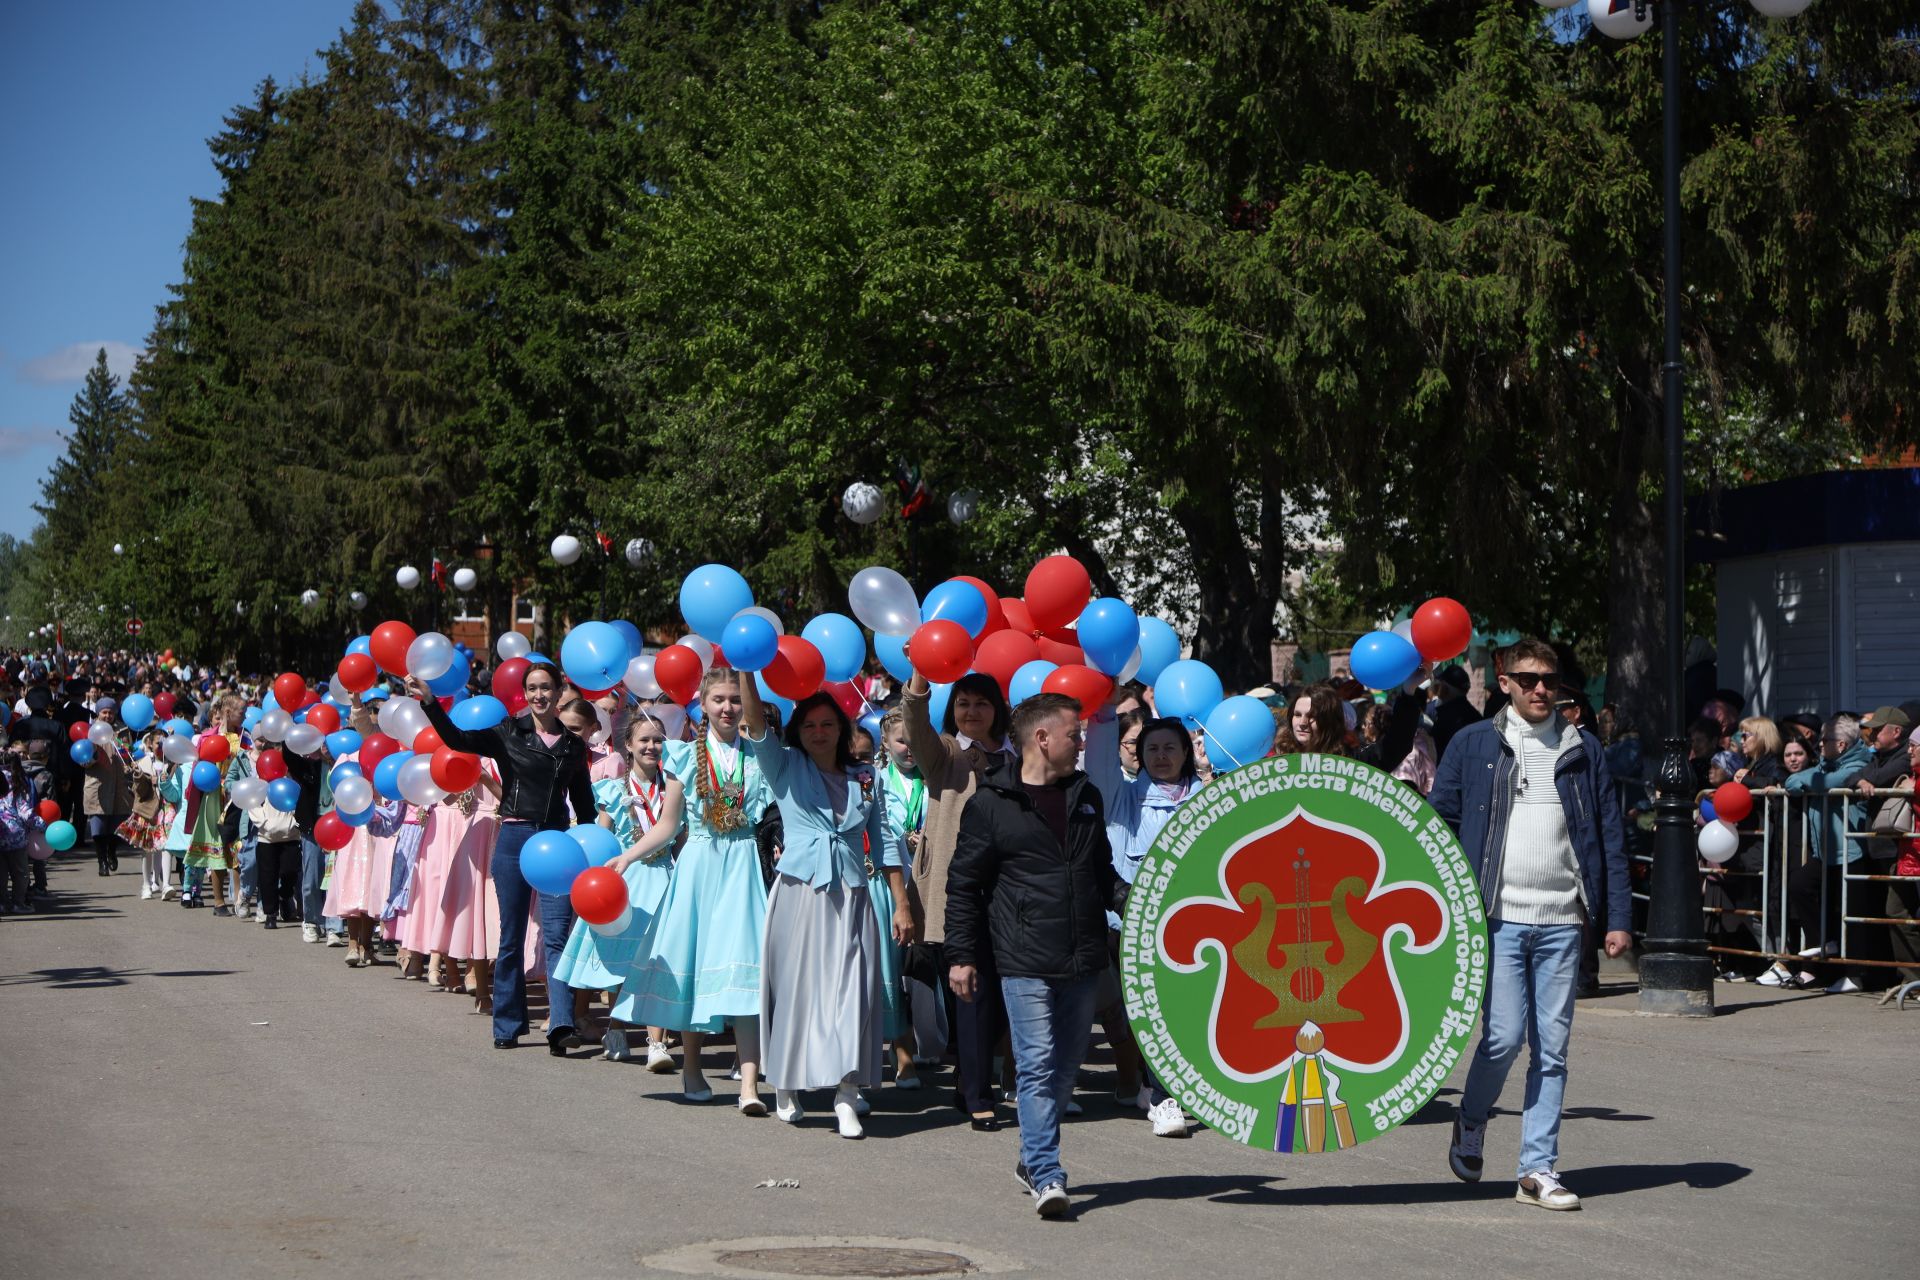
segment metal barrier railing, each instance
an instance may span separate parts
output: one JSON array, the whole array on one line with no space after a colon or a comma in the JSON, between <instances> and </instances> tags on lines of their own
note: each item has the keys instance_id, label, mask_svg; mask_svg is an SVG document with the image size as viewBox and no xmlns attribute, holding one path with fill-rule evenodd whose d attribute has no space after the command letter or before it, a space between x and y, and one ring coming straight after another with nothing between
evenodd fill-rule
<instances>
[{"instance_id":1,"label":"metal barrier railing","mask_svg":"<svg viewBox=\"0 0 1920 1280\"><path fill-rule=\"evenodd\" d=\"M1778 961L1789 966L1811 962L1864 967L1913 968L1915 961L1864 954L1858 927L1920 929L1920 917L1886 915L1887 885L1912 884L1920 895L1920 878L1875 871L1883 858L1890 861L1912 837L1855 827L1855 806L1892 798L1920 801L1915 792L1878 790L1867 796L1854 788L1793 793L1773 788L1753 790L1754 810L1739 826L1740 849L1728 863L1702 868L1709 885L1717 882L1723 892L1711 895L1705 908L1710 928L1723 941L1708 943L1710 953ZM1790 909L1789 883L1794 874L1811 861L1830 862L1827 845L1858 842L1860 852L1845 859L1843 871L1819 875L1819 904L1815 919L1798 918ZM1755 946L1729 945L1742 925ZM1633 854L1633 862L1651 865L1651 854ZM1644 904L1649 895L1637 889L1633 897ZM1759 882L1757 896L1747 887ZM1836 885L1839 902L1830 901Z\"/></svg>"}]
</instances>

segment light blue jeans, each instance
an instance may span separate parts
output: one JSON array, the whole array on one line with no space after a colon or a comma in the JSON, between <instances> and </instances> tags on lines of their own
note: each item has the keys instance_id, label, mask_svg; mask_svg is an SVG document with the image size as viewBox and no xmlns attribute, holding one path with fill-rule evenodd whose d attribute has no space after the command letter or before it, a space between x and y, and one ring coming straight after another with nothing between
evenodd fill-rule
<instances>
[{"instance_id":1,"label":"light blue jeans","mask_svg":"<svg viewBox=\"0 0 1920 1280\"><path fill-rule=\"evenodd\" d=\"M1521 924L1492 919L1489 923L1490 965L1482 1035L1469 1070L1460 1107L1461 1117L1472 1124L1484 1124L1523 1045L1530 1047L1517 1177L1557 1166L1559 1128L1567 1074L1567 1052L1574 1009L1583 926Z\"/></svg>"},{"instance_id":2,"label":"light blue jeans","mask_svg":"<svg viewBox=\"0 0 1920 1280\"><path fill-rule=\"evenodd\" d=\"M1070 1097L1089 1038L1097 986L1097 975L1075 980L1010 977L1000 978L1015 1063L1021 1158L1033 1187L1067 1183L1060 1156L1060 1118Z\"/></svg>"}]
</instances>

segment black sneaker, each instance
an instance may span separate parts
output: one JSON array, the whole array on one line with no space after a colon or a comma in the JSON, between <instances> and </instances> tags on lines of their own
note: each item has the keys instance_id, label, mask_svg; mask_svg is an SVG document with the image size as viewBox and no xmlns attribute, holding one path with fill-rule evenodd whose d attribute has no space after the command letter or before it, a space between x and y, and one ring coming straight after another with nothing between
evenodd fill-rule
<instances>
[{"instance_id":1,"label":"black sneaker","mask_svg":"<svg viewBox=\"0 0 1920 1280\"><path fill-rule=\"evenodd\" d=\"M1023 1162L1016 1162L1015 1176L1022 1190L1030 1195L1037 1194L1037 1190L1034 1186Z\"/></svg>"},{"instance_id":2,"label":"black sneaker","mask_svg":"<svg viewBox=\"0 0 1920 1280\"><path fill-rule=\"evenodd\" d=\"M261 924L264 929L272 930L277 929L278 923L275 918L268 916Z\"/></svg>"},{"instance_id":3,"label":"black sneaker","mask_svg":"<svg viewBox=\"0 0 1920 1280\"><path fill-rule=\"evenodd\" d=\"M212 909L211 916L214 918L229 918L234 916L234 910L229 906L221 905Z\"/></svg>"},{"instance_id":4,"label":"black sneaker","mask_svg":"<svg viewBox=\"0 0 1920 1280\"><path fill-rule=\"evenodd\" d=\"M1464 1182L1477 1183L1482 1178L1485 1124L1472 1125L1456 1113L1448 1155L1449 1165L1454 1175Z\"/></svg>"}]
</instances>

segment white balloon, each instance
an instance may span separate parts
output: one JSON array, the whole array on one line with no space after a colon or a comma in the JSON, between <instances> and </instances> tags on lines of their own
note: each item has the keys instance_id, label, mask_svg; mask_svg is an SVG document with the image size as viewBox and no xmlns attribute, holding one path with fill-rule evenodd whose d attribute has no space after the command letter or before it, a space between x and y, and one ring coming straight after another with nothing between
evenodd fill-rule
<instances>
[{"instance_id":1,"label":"white balloon","mask_svg":"<svg viewBox=\"0 0 1920 1280\"><path fill-rule=\"evenodd\" d=\"M300 756L309 757L318 752L323 744L325 736L318 727L310 724L300 723L288 730L285 739L285 746Z\"/></svg>"},{"instance_id":2,"label":"white balloon","mask_svg":"<svg viewBox=\"0 0 1920 1280\"><path fill-rule=\"evenodd\" d=\"M282 743L294 723L289 713L277 707L263 713L256 725L259 736Z\"/></svg>"},{"instance_id":3,"label":"white balloon","mask_svg":"<svg viewBox=\"0 0 1920 1280\"><path fill-rule=\"evenodd\" d=\"M1803 13L1810 5L1813 0L1748 0L1753 8L1763 16L1771 18L1791 18Z\"/></svg>"},{"instance_id":4,"label":"white balloon","mask_svg":"<svg viewBox=\"0 0 1920 1280\"><path fill-rule=\"evenodd\" d=\"M766 621L774 628L776 635L786 635L785 627L779 616L769 609L763 606L753 605L736 613L735 618L750 615L759 617Z\"/></svg>"},{"instance_id":5,"label":"white balloon","mask_svg":"<svg viewBox=\"0 0 1920 1280\"><path fill-rule=\"evenodd\" d=\"M849 602L854 615L861 623L877 633L900 636L908 635L921 624L919 601L908 581L895 570L881 566L873 566L859 572L849 585Z\"/></svg>"},{"instance_id":6,"label":"white balloon","mask_svg":"<svg viewBox=\"0 0 1920 1280\"><path fill-rule=\"evenodd\" d=\"M704 675L706 671L711 669L715 652L714 646L707 640L697 635L690 634L675 642L695 652L700 659Z\"/></svg>"},{"instance_id":7,"label":"white balloon","mask_svg":"<svg viewBox=\"0 0 1920 1280\"><path fill-rule=\"evenodd\" d=\"M572 535L563 534L554 538L550 545L550 553L555 562L563 566L571 565L579 559L583 551L583 546L580 540Z\"/></svg>"},{"instance_id":8,"label":"white balloon","mask_svg":"<svg viewBox=\"0 0 1920 1280\"><path fill-rule=\"evenodd\" d=\"M356 816L371 807L375 800L374 788L370 782L362 775L346 774L333 787L335 808L344 814Z\"/></svg>"},{"instance_id":9,"label":"white balloon","mask_svg":"<svg viewBox=\"0 0 1920 1280\"><path fill-rule=\"evenodd\" d=\"M598 722L598 727L594 734L588 739L590 745L603 746L612 739L613 727L611 718L607 711L595 705L593 709Z\"/></svg>"},{"instance_id":10,"label":"white balloon","mask_svg":"<svg viewBox=\"0 0 1920 1280\"><path fill-rule=\"evenodd\" d=\"M503 661L526 656L532 652L532 644L528 637L517 631L509 631L502 634L496 642L495 648L498 656Z\"/></svg>"},{"instance_id":11,"label":"white balloon","mask_svg":"<svg viewBox=\"0 0 1920 1280\"><path fill-rule=\"evenodd\" d=\"M429 723L418 701L408 697L391 697L384 700L377 716L377 722L380 729L409 749L414 739Z\"/></svg>"},{"instance_id":12,"label":"white balloon","mask_svg":"<svg viewBox=\"0 0 1920 1280\"><path fill-rule=\"evenodd\" d=\"M357 612L363 610L368 602L368 598L363 592L356 590L348 595L348 602L351 608Z\"/></svg>"},{"instance_id":13,"label":"white balloon","mask_svg":"<svg viewBox=\"0 0 1920 1280\"><path fill-rule=\"evenodd\" d=\"M1391 629L1392 633L1406 640L1411 643L1413 639L1411 618L1394 623Z\"/></svg>"},{"instance_id":14,"label":"white balloon","mask_svg":"<svg viewBox=\"0 0 1920 1280\"><path fill-rule=\"evenodd\" d=\"M1588 17L1593 26L1603 34L1616 39L1630 39L1644 33L1652 25L1652 5L1645 6L1644 16L1636 17L1635 6L1630 0L1623 4L1620 0L1587 0Z\"/></svg>"},{"instance_id":15,"label":"white balloon","mask_svg":"<svg viewBox=\"0 0 1920 1280\"><path fill-rule=\"evenodd\" d=\"M267 799L268 783L257 777L240 777L229 783L228 792L231 803L243 810L258 808Z\"/></svg>"},{"instance_id":16,"label":"white balloon","mask_svg":"<svg viewBox=\"0 0 1920 1280\"><path fill-rule=\"evenodd\" d=\"M329 693L334 700L343 704L350 704L351 694L340 682L337 674L329 677L328 687Z\"/></svg>"},{"instance_id":17,"label":"white balloon","mask_svg":"<svg viewBox=\"0 0 1920 1280\"><path fill-rule=\"evenodd\" d=\"M620 917L605 924L588 924L589 929L598 935L612 937L623 933L632 924L633 910L630 902L623 907Z\"/></svg>"},{"instance_id":18,"label":"white balloon","mask_svg":"<svg viewBox=\"0 0 1920 1280\"><path fill-rule=\"evenodd\" d=\"M646 539L637 537L629 540L625 545L624 554L627 563L632 567L637 568L641 567L650 560L653 552L652 544Z\"/></svg>"},{"instance_id":19,"label":"white balloon","mask_svg":"<svg viewBox=\"0 0 1920 1280\"><path fill-rule=\"evenodd\" d=\"M414 804L424 806L435 804L446 797L447 793L434 782L431 773L432 755L415 755L404 762L400 767L397 780L397 785L401 795Z\"/></svg>"},{"instance_id":20,"label":"white balloon","mask_svg":"<svg viewBox=\"0 0 1920 1280\"><path fill-rule=\"evenodd\" d=\"M197 758L196 750L193 742L187 735L177 734L168 734L163 743L162 752L167 760L178 765L192 764Z\"/></svg>"},{"instance_id":21,"label":"white balloon","mask_svg":"<svg viewBox=\"0 0 1920 1280\"><path fill-rule=\"evenodd\" d=\"M396 572L395 579L398 586L405 590L412 590L419 586L421 579L420 571L412 565L404 565Z\"/></svg>"},{"instance_id":22,"label":"white balloon","mask_svg":"<svg viewBox=\"0 0 1920 1280\"><path fill-rule=\"evenodd\" d=\"M303 607L310 608L314 607L319 603L320 595L317 590L310 588L301 592L300 601Z\"/></svg>"},{"instance_id":23,"label":"white balloon","mask_svg":"<svg viewBox=\"0 0 1920 1280\"><path fill-rule=\"evenodd\" d=\"M406 666L409 673L423 681L432 681L445 674L454 664L456 651L451 640L443 634L433 631L418 634L409 646L406 656Z\"/></svg>"},{"instance_id":24,"label":"white balloon","mask_svg":"<svg viewBox=\"0 0 1920 1280\"><path fill-rule=\"evenodd\" d=\"M114 543L112 549L113 553L117 556L124 554L124 549L123 545L119 543Z\"/></svg>"},{"instance_id":25,"label":"white balloon","mask_svg":"<svg viewBox=\"0 0 1920 1280\"><path fill-rule=\"evenodd\" d=\"M669 741L681 740L687 723L686 709L666 700L650 703L645 709L648 714L660 721Z\"/></svg>"},{"instance_id":26,"label":"white balloon","mask_svg":"<svg viewBox=\"0 0 1920 1280\"><path fill-rule=\"evenodd\" d=\"M1123 684L1131 680L1137 673L1143 661L1142 652L1137 644L1132 654L1119 673L1113 677L1115 684Z\"/></svg>"},{"instance_id":27,"label":"white balloon","mask_svg":"<svg viewBox=\"0 0 1920 1280\"><path fill-rule=\"evenodd\" d=\"M95 722L88 731L87 738L97 747L105 749L111 748L117 745L117 740L111 725L105 722Z\"/></svg>"},{"instance_id":28,"label":"white balloon","mask_svg":"<svg viewBox=\"0 0 1920 1280\"><path fill-rule=\"evenodd\" d=\"M948 503L948 513L950 521L957 525L963 525L972 519L978 513L978 492L971 490L961 490L950 495Z\"/></svg>"},{"instance_id":29,"label":"white balloon","mask_svg":"<svg viewBox=\"0 0 1920 1280\"><path fill-rule=\"evenodd\" d=\"M464 592L473 590L477 583L477 573L470 567L463 566L453 571L451 579L453 587L457 590Z\"/></svg>"},{"instance_id":30,"label":"white balloon","mask_svg":"<svg viewBox=\"0 0 1920 1280\"><path fill-rule=\"evenodd\" d=\"M884 500L879 488L862 480L851 485L845 490L841 502L843 513L856 524L866 525L877 521L882 513Z\"/></svg>"},{"instance_id":31,"label":"white balloon","mask_svg":"<svg viewBox=\"0 0 1920 1280\"><path fill-rule=\"evenodd\" d=\"M663 691L653 675L654 659L652 655L640 655L630 661L623 678L626 688L638 698L651 699L660 697Z\"/></svg>"},{"instance_id":32,"label":"white balloon","mask_svg":"<svg viewBox=\"0 0 1920 1280\"><path fill-rule=\"evenodd\" d=\"M1739 837L1735 827L1724 820L1716 820L1705 825L1698 836L1698 852L1704 860L1717 865L1727 862L1739 848Z\"/></svg>"}]
</instances>

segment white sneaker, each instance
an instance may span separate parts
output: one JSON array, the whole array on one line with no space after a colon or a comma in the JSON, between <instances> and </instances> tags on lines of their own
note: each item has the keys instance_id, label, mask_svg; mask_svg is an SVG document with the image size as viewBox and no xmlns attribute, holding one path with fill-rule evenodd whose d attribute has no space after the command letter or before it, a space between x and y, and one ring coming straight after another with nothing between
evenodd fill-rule
<instances>
[{"instance_id":1,"label":"white sneaker","mask_svg":"<svg viewBox=\"0 0 1920 1280\"><path fill-rule=\"evenodd\" d=\"M625 1062L631 1059L631 1051L626 1030L619 1027L609 1027L602 1039L604 1060L611 1062Z\"/></svg>"},{"instance_id":2,"label":"white sneaker","mask_svg":"<svg viewBox=\"0 0 1920 1280\"><path fill-rule=\"evenodd\" d=\"M302 941L308 943L319 943L323 941L318 925L311 923L303 923L301 927L302 935Z\"/></svg>"},{"instance_id":3,"label":"white sneaker","mask_svg":"<svg viewBox=\"0 0 1920 1280\"><path fill-rule=\"evenodd\" d=\"M347 936L342 933L329 933L326 938L326 946L334 948L343 948L348 945Z\"/></svg>"},{"instance_id":4,"label":"white sneaker","mask_svg":"<svg viewBox=\"0 0 1920 1280\"><path fill-rule=\"evenodd\" d=\"M1552 1210L1577 1210L1582 1206L1579 1197L1561 1184L1556 1174L1551 1169L1541 1169L1522 1177L1517 1184L1515 1200Z\"/></svg>"},{"instance_id":5,"label":"white sneaker","mask_svg":"<svg viewBox=\"0 0 1920 1280\"><path fill-rule=\"evenodd\" d=\"M789 1124L797 1124L806 1117L797 1092L786 1090L776 1090L776 1108L775 1113L778 1119Z\"/></svg>"},{"instance_id":6,"label":"white sneaker","mask_svg":"<svg viewBox=\"0 0 1920 1280\"><path fill-rule=\"evenodd\" d=\"M263 907L255 907L252 917L253 922L264 924L269 918L267 913Z\"/></svg>"},{"instance_id":7,"label":"white sneaker","mask_svg":"<svg viewBox=\"0 0 1920 1280\"><path fill-rule=\"evenodd\" d=\"M1062 1216L1071 1205L1063 1185L1059 1183L1051 1183L1035 1192L1036 1212L1043 1217L1050 1218Z\"/></svg>"},{"instance_id":8,"label":"white sneaker","mask_svg":"<svg viewBox=\"0 0 1920 1280\"><path fill-rule=\"evenodd\" d=\"M1756 985L1771 987L1781 987L1787 985L1792 977L1791 972L1780 963L1776 962L1764 972L1753 980Z\"/></svg>"},{"instance_id":9,"label":"white sneaker","mask_svg":"<svg viewBox=\"0 0 1920 1280\"><path fill-rule=\"evenodd\" d=\"M140 900L149 900L155 895L151 885L143 885L140 895Z\"/></svg>"},{"instance_id":10,"label":"white sneaker","mask_svg":"<svg viewBox=\"0 0 1920 1280\"><path fill-rule=\"evenodd\" d=\"M646 1068L650 1073L663 1074L672 1072L675 1068L673 1060L663 1043L658 1041L648 1041L646 1056Z\"/></svg>"},{"instance_id":11,"label":"white sneaker","mask_svg":"<svg viewBox=\"0 0 1920 1280\"><path fill-rule=\"evenodd\" d=\"M1825 989L1827 994L1849 994L1861 992L1862 988L1850 977L1844 977L1831 984Z\"/></svg>"},{"instance_id":12,"label":"white sneaker","mask_svg":"<svg viewBox=\"0 0 1920 1280\"><path fill-rule=\"evenodd\" d=\"M163 901L179 900L181 890L177 887L169 885L164 888L161 895Z\"/></svg>"},{"instance_id":13,"label":"white sneaker","mask_svg":"<svg viewBox=\"0 0 1920 1280\"><path fill-rule=\"evenodd\" d=\"M1148 1113L1155 1137L1184 1138L1190 1136L1185 1117L1178 1101L1170 1097L1151 1108Z\"/></svg>"},{"instance_id":14,"label":"white sneaker","mask_svg":"<svg viewBox=\"0 0 1920 1280\"><path fill-rule=\"evenodd\" d=\"M838 1125L839 1136L848 1139L859 1139L864 1137L864 1130L860 1122L857 1104L859 1100L857 1091L843 1088L836 1091L834 1110Z\"/></svg>"}]
</instances>

